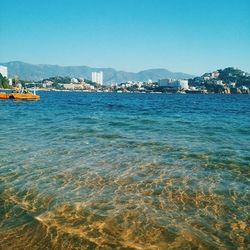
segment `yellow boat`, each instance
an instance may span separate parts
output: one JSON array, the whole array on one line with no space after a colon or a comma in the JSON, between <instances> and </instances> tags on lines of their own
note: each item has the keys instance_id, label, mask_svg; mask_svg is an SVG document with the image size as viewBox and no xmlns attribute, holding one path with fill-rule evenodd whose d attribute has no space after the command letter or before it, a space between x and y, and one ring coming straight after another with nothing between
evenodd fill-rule
<instances>
[{"instance_id":1,"label":"yellow boat","mask_svg":"<svg viewBox=\"0 0 250 250\"><path fill-rule=\"evenodd\" d=\"M18 92L9 93L5 92L0 92L0 99L8 99L25 100L39 100L40 98L40 96L35 94L35 90L34 93L32 93L28 91L27 92L21 91L20 93Z\"/></svg>"}]
</instances>

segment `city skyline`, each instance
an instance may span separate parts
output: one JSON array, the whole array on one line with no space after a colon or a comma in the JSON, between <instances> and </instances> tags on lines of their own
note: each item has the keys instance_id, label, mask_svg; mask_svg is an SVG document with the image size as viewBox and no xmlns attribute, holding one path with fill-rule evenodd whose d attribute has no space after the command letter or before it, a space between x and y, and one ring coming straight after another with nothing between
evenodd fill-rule
<instances>
[{"instance_id":1,"label":"city skyline","mask_svg":"<svg viewBox=\"0 0 250 250\"><path fill-rule=\"evenodd\" d=\"M37 2L26 0L20 6L18 0L3 1L0 13L0 31L1 39L0 62L17 61L15 60L36 64L77 65L85 65L98 68L109 67L124 71L137 72L141 70L153 68L165 68L175 72L183 72L196 75L231 66L250 72L250 18L248 14L250 7L250 2L246 0L236 1L232 0L190 1L183 0L173 1L150 0L140 1L97 1L69 1Z\"/></svg>"}]
</instances>

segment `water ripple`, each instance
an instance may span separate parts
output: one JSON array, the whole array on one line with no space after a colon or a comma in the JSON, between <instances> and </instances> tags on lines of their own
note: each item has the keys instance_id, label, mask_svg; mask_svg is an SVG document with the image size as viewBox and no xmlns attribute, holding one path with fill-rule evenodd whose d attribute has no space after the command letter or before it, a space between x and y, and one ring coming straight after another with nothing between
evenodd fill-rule
<instances>
[{"instance_id":1,"label":"water ripple","mask_svg":"<svg viewBox=\"0 0 250 250\"><path fill-rule=\"evenodd\" d=\"M250 198L250 161L249 129L250 119L250 96L200 95L151 95L96 93L57 93L41 93L42 97L41 102L0 102L1 119L0 126L0 249L184 249L248 249L250 242L249 204Z\"/></svg>"}]
</instances>

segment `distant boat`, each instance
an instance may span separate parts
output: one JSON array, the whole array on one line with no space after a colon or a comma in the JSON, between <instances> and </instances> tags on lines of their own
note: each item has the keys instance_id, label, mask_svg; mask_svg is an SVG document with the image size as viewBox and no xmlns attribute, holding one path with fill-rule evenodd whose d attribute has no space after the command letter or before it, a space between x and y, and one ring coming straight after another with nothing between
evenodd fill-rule
<instances>
[{"instance_id":1,"label":"distant boat","mask_svg":"<svg viewBox=\"0 0 250 250\"><path fill-rule=\"evenodd\" d=\"M21 92L16 91L11 93L5 92L0 92L0 99L8 99L25 100L39 100L40 98L40 97L38 94L37 96L34 89L34 93L33 93L29 91L21 90Z\"/></svg>"}]
</instances>

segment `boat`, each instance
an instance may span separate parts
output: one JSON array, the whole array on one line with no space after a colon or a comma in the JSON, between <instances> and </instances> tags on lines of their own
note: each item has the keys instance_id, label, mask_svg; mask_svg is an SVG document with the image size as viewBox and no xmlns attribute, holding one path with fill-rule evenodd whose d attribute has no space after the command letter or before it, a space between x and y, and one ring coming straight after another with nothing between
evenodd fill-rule
<instances>
[{"instance_id":1,"label":"boat","mask_svg":"<svg viewBox=\"0 0 250 250\"><path fill-rule=\"evenodd\" d=\"M39 100L40 98L40 96L35 94L37 93L35 91L34 89L34 93L22 89L19 93L19 91L9 92L11 93L5 92L0 92L0 99L7 99L24 100Z\"/></svg>"},{"instance_id":2,"label":"boat","mask_svg":"<svg viewBox=\"0 0 250 250\"><path fill-rule=\"evenodd\" d=\"M9 94L10 93L1 92L0 93L0 99L10 99L8 98Z\"/></svg>"}]
</instances>

